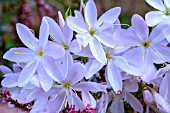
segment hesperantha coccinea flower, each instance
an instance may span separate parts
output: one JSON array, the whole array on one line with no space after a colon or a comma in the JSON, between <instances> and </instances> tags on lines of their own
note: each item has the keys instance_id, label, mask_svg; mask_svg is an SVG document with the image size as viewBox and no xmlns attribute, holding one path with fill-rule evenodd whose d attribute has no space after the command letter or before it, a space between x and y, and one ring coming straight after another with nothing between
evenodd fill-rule
<instances>
[{"instance_id":1,"label":"hesperantha coccinea flower","mask_svg":"<svg viewBox=\"0 0 170 113\"><path fill-rule=\"evenodd\" d=\"M40 26L39 35L34 33L32 29L20 23L16 23L16 31L21 41L27 47L18 47L10 48L3 56L4 59L13 62L12 68L4 65L0 65L0 72L3 76L3 80L1 81L0 100L3 104L7 103L9 107L19 107L31 113L119 113L132 112L149 113L153 112L170 113L170 49L169 45L170 39L169 8L170 4L170 0L146 0L147 3L159 11L154 11L150 12L145 15L145 20L140 15L136 14L133 15L131 21L131 26L128 25L126 30L120 26L128 24L124 23L122 25L118 18L121 12L121 8L119 7L112 8L104 13L98 19L97 14L97 9L94 0L89 0L85 3L81 1L80 11L74 10L72 14L71 8L68 8L63 18L62 13L58 10L58 21L48 16L44 16ZM147 26L155 26L151 28Z\"/></svg>"}]
</instances>

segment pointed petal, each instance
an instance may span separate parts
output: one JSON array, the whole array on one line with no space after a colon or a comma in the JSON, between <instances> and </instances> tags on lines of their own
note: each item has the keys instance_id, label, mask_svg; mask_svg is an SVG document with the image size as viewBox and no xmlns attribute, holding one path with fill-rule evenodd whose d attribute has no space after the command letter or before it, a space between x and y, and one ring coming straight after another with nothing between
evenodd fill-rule
<instances>
[{"instance_id":1,"label":"pointed petal","mask_svg":"<svg viewBox=\"0 0 170 113\"><path fill-rule=\"evenodd\" d=\"M82 50L75 55L77 55L85 57L94 58L94 57L91 52L90 49L89 45L85 46L87 47L82 47Z\"/></svg>"},{"instance_id":2,"label":"pointed petal","mask_svg":"<svg viewBox=\"0 0 170 113\"><path fill-rule=\"evenodd\" d=\"M74 31L78 32L79 33L83 32L87 32L87 27L86 23L82 20L78 18L69 16L67 19L67 23L70 28Z\"/></svg>"},{"instance_id":3,"label":"pointed petal","mask_svg":"<svg viewBox=\"0 0 170 113\"><path fill-rule=\"evenodd\" d=\"M169 83L170 79L170 73L167 73L164 77L160 85L159 90L160 95L166 100L168 100L170 97L170 91L169 86L170 88L170 81Z\"/></svg>"},{"instance_id":4,"label":"pointed petal","mask_svg":"<svg viewBox=\"0 0 170 113\"><path fill-rule=\"evenodd\" d=\"M120 44L115 40L113 39L113 35L106 32L99 32L101 33L96 33L96 37L99 41L100 42L106 46L113 48L115 46Z\"/></svg>"},{"instance_id":5,"label":"pointed petal","mask_svg":"<svg viewBox=\"0 0 170 113\"><path fill-rule=\"evenodd\" d=\"M169 10L170 8L170 0L164 0L164 4L166 5Z\"/></svg>"},{"instance_id":6,"label":"pointed petal","mask_svg":"<svg viewBox=\"0 0 170 113\"><path fill-rule=\"evenodd\" d=\"M97 21L97 9L95 4L93 0L89 0L86 5L85 8L85 13L84 11L85 16L85 20L89 26L89 28L93 28Z\"/></svg>"},{"instance_id":7,"label":"pointed petal","mask_svg":"<svg viewBox=\"0 0 170 113\"><path fill-rule=\"evenodd\" d=\"M113 61L115 65L119 67L120 69L128 73L136 76L140 76L142 73L143 72L139 72L141 71L137 68L133 66L129 65L128 61L123 57L119 56L114 56L114 57Z\"/></svg>"},{"instance_id":8,"label":"pointed petal","mask_svg":"<svg viewBox=\"0 0 170 113\"><path fill-rule=\"evenodd\" d=\"M2 65L0 65L0 70L3 74L12 73L13 73L11 69L6 66Z\"/></svg>"},{"instance_id":9,"label":"pointed petal","mask_svg":"<svg viewBox=\"0 0 170 113\"><path fill-rule=\"evenodd\" d=\"M66 43L69 44L73 38L73 32L68 26L67 22L66 22L63 29L63 33L65 40Z\"/></svg>"},{"instance_id":10,"label":"pointed petal","mask_svg":"<svg viewBox=\"0 0 170 113\"><path fill-rule=\"evenodd\" d=\"M16 29L19 36L19 37L24 44L25 45L29 48L33 50L36 50L37 41L39 41L37 39L28 27L22 24L18 23L16 25Z\"/></svg>"},{"instance_id":11,"label":"pointed petal","mask_svg":"<svg viewBox=\"0 0 170 113\"><path fill-rule=\"evenodd\" d=\"M18 48L12 48L4 54L3 58L9 60L9 61L18 62L26 62L34 58L35 56L35 55L34 51L31 50L27 48L20 47Z\"/></svg>"},{"instance_id":12,"label":"pointed petal","mask_svg":"<svg viewBox=\"0 0 170 113\"><path fill-rule=\"evenodd\" d=\"M151 26L155 26L161 22L162 22L165 17L166 17L163 12L159 11L152 11L148 12L145 16L145 19L148 26L153 27Z\"/></svg>"},{"instance_id":13,"label":"pointed petal","mask_svg":"<svg viewBox=\"0 0 170 113\"><path fill-rule=\"evenodd\" d=\"M26 83L27 85L29 81L33 74L35 74L35 72L39 62L39 60L33 60L29 62L28 62L26 66L25 66L21 72L21 73L18 80L18 86L20 86L21 87L26 85Z\"/></svg>"},{"instance_id":14,"label":"pointed petal","mask_svg":"<svg viewBox=\"0 0 170 113\"><path fill-rule=\"evenodd\" d=\"M94 97L88 92L82 91L81 95L82 93L82 100L85 106L89 104L91 108L96 108L96 101Z\"/></svg>"},{"instance_id":15,"label":"pointed petal","mask_svg":"<svg viewBox=\"0 0 170 113\"><path fill-rule=\"evenodd\" d=\"M58 59L64 56L65 52L64 48L63 47L56 44L51 44L47 46L44 50L44 55L46 55L55 59Z\"/></svg>"},{"instance_id":16,"label":"pointed petal","mask_svg":"<svg viewBox=\"0 0 170 113\"><path fill-rule=\"evenodd\" d=\"M46 92L50 90L53 84L53 79L48 75L48 73L44 70L44 68L41 66L41 69L38 69L39 82L40 81L41 86L45 92ZM41 64L42 65L42 64Z\"/></svg>"},{"instance_id":17,"label":"pointed petal","mask_svg":"<svg viewBox=\"0 0 170 113\"><path fill-rule=\"evenodd\" d=\"M115 65L113 62L108 62L107 66L106 67L106 76L107 76L111 86L112 86L113 90L117 93L117 92L122 91L122 85L123 87L122 82L122 78L119 70Z\"/></svg>"},{"instance_id":18,"label":"pointed petal","mask_svg":"<svg viewBox=\"0 0 170 113\"><path fill-rule=\"evenodd\" d=\"M49 26L45 18L44 19L43 17L42 22L40 26L39 37L39 46L43 48L47 45L48 38L49 34Z\"/></svg>"},{"instance_id":19,"label":"pointed petal","mask_svg":"<svg viewBox=\"0 0 170 113\"><path fill-rule=\"evenodd\" d=\"M76 54L77 53L81 51L81 46L77 39L75 39L70 43L69 47L70 45L70 47L69 51Z\"/></svg>"},{"instance_id":20,"label":"pointed petal","mask_svg":"<svg viewBox=\"0 0 170 113\"><path fill-rule=\"evenodd\" d=\"M104 13L100 18L99 17L97 24L98 22L98 25L102 24L103 22L106 23L104 22L112 24L117 20L119 15L120 15L121 9L120 7L116 7L114 8L113 8Z\"/></svg>"},{"instance_id":21,"label":"pointed petal","mask_svg":"<svg viewBox=\"0 0 170 113\"><path fill-rule=\"evenodd\" d=\"M99 71L103 66L103 64L102 64L95 59L92 59L88 61L85 65L87 69L87 73L85 77L87 79L91 78L91 77Z\"/></svg>"},{"instance_id":22,"label":"pointed petal","mask_svg":"<svg viewBox=\"0 0 170 113\"><path fill-rule=\"evenodd\" d=\"M133 14L132 21L132 26L134 30L134 31L138 37L141 41L146 41L148 39L149 31L148 27L146 23L143 18L139 15L135 14L134 16Z\"/></svg>"},{"instance_id":23,"label":"pointed petal","mask_svg":"<svg viewBox=\"0 0 170 113\"><path fill-rule=\"evenodd\" d=\"M138 112L143 113L143 107L139 100L137 99L136 98L136 97L131 94L132 93L126 92L126 100L131 106L134 110Z\"/></svg>"},{"instance_id":24,"label":"pointed petal","mask_svg":"<svg viewBox=\"0 0 170 113\"><path fill-rule=\"evenodd\" d=\"M107 108L109 103L108 96L108 94L104 93L102 93L102 95L98 102L97 103L96 111L97 110L96 112L99 113L106 113Z\"/></svg>"},{"instance_id":25,"label":"pointed petal","mask_svg":"<svg viewBox=\"0 0 170 113\"><path fill-rule=\"evenodd\" d=\"M146 0L146 1L150 6L154 7L154 8L164 12L166 10L165 5L164 5L162 0Z\"/></svg>"},{"instance_id":26,"label":"pointed petal","mask_svg":"<svg viewBox=\"0 0 170 113\"><path fill-rule=\"evenodd\" d=\"M119 99L121 98L117 98L119 97L117 96L112 103L109 109L111 113L124 113L124 107L123 102Z\"/></svg>"},{"instance_id":27,"label":"pointed petal","mask_svg":"<svg viewBox=\"0 0 170 113\"><path fill-rule=\"evenodd\" d=\"M124 89L129 92L137 92L138 90L138 84L136 80L129 80L131 79L124 81Z\"/></svg>"},{"instance_id":28,"label":"pointed petal","mask_svg":"<svg viewBox=\"0 0 170 113\"><path fill-rule=\"evenodd\" d=\"M107 86L99 84L100 83L92 82L82 82L78 83L74 85L73 84L73 89L75 89L77 91L90 91L94 93L101 92L105 92L107 87Z\"/></svg>"},{"instance_id":29,"label":"pointed petal","mask_svg":"<svg viewBox=\"0 0 170 113\"><path fill-rule=\"evenodd\" d=\"M84 65L79 63L76 63L72 65L69 69L65 79L67 79L65 80L71 82L71 84L74 84L80 81L85 75L87 71L85 66Z\"/></svg>"},{"instance_id":30,"label":"pointed petal","mask_svg":"<svg viewBox=\"0 0 170 113\"><path fill-rule=\"evenodd\" d=\"M65 28L64 27L65 22L63 17L60 11L58 11L59 24L61 29Z\"/></svg>"},{"instance_id":31,"label":"pointed petal","mask_svg":"<svg viewBox=\"0 0 170 113\"><path fill-rule=\"evenodd\" d=\"M153 96L149 90L144 90L143 95L144 102L148 104L153 103L154 99L153 101Z\"/></svg>"},{"instance_id":32,"label":"pointed petal","mask_svg":"<svg viewBox=\"0 0 170 113\"><path fill-rule=\"evenodd\" d=\"M36 113L40 111L44 108L45 108L45 107L48 102L48 97L41 97L37 99L34 104L30 112L31 113Z\"/></svg>"},{"instance_id":33,"label":"pointed petal","mask_svg":"<svg viewBox=\"0 0 170 113\"><path fill-rule=\"evenodd\" d=\"M104 65L106 64L107 60L105 54L105 53L102 46L98 40L94 38L89 45L90 45L90 49L93 55L96 59L97 60Z\"/></svg>"},{"instance_id":34,"label":"pointed petal","mask_svg":"<svg viewBox=\"0 0 170 113\"><path fill-rule=\"evenodd\" d=\"M49 33L51 37L52 35L52 37L57 43L62 44L62 43L64 39L64 38L63 34L59 26L52 18L48 17L44 17L48 23L49 25Z\"/></svg>"}]
</instances>

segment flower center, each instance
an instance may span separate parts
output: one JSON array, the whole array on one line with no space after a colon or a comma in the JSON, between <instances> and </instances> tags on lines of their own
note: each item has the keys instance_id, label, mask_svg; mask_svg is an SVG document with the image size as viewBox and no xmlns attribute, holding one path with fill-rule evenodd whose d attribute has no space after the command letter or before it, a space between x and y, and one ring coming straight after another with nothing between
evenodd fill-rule
<instances>
[{"instance_id":1,"label":"flower center","mask_svg":"<svg viewBox=\"0 0 170 113\"><path fill-rule=\"evenodd\" d=\"M41 49L40 49L37 54L38 56L42 57L44 54L43 50Z\"/></svg>"},{"instance_id":2,"label":"flower center","mask_svg":"<svg viewBox=\"0 0 170 113\"><path fill-rule=\"evenodd\" d=\"M91 36L94 37L96 32L96 30L90 30L88 31Z\"/></svg>"},{"instance_id":3,"label":"flower center","mask_svg":"<svg viewBox=\"0 0 170 113\"><path fill-rule=\"evenodd\" d=\"M69 46L67 44L63 43L62 45L65 51L66 49L66 51L69 50Z\"/></svg>"},{"instance_id":4,"label":"flower center","mask_svg":"<svg viewBox=\"0 0 170 113\"><path fill-rule=\"evenodd\" d=\"M150 46L150 42L143 42L142 44L145 49L146 49Z\"/></svg>"},{"instance_id":5,"label":"flower center","mask_svg":"<svg viewBox=\"0 0 170 113\"><path fill-rule=\"evenodd\" d=\"M107 59L108 60L112 60L113 58L111 54L107 51L105 54Z\"/></svg>"},{"instance_id":6,"label":"flower center","mask_svg":"<svg viewBox=\"0 0 170 113\"><path fill-rule=\"evenodd\" d=\"M70 82L67 82L63 84L63 87L69 89L71 85Z\"/></svg>"},{"instance_id":7,"label":"flower center","mask_svg":"<svg viewBox=\"0 0 170 113\"><path fill-rule=\"evenodd\" d=\"M169 16L170 14L169 10L166 6L166 10L164 14L166 15L164 16Z\"/></svg>"}]
</instances>

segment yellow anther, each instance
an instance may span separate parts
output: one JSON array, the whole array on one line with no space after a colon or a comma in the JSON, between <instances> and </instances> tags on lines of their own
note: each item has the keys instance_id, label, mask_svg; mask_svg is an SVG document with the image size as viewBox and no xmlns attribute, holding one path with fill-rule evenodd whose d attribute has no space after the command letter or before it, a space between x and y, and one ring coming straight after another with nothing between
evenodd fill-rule
<instances>
[{"instance_id":1,"label":"yellow anther","mask_svg":"<svg viewBox=\"0 0 170 113\"><path fill-rule=\"evenodd\" d=\"M14 52L14 54L25 54L25 52Z\"/></svg>"},{"instance_id":2,"label":"yellow anther","mask_svg":"<svg viewBox=\"0 0 170 113\"><path fill-rule=\"evenodd\" d=\"M35 62L33 61L29 62L26 66L27 68L32 64Z\"/></svg>"}]
</instances>

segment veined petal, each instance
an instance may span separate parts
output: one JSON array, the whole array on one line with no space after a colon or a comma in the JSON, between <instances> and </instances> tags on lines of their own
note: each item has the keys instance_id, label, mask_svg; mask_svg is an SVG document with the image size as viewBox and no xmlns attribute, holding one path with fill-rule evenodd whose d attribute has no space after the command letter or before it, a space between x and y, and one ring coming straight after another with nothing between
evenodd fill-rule
<instances>
[{"instance_id":1,"label":"veined petal","mask_svg":"<svg viewBox=\"0 0 170 113\"><path fill-rule=\"evenodd\" d=\"M68 26L67 21L64 25L63 31L64 39L65 37L64 41L65 39L65 43L70 44L71 41L73 37L73 32Z\"/></svg>"},{"instance_id":2,"label":"veined petal","mask_svg":"<svg viewBox=\"0 0 170 113\"><path fill-rule=\"evenodd\" d=\"M96 59L97 60L104 65L105 65L107 61L104 50L102 46L98 40L94 38L93 39L89 45L90 47L90 49L93 55Z\"/></svg>"},{"instance_id":3,"label":"veined petal","mask_svg":"<svg viewBox=\"0 0 170 113\"><path fill-rule=\"evenodd\" d=\"M109 109L111 112L112 113L124 113L124 107L123 103L117 95L116 97L112 103Z\"/></svg>"},{"instance_id":4,"label":"veined petal","mask_svg":"<svg viewBox=\"0 0 170 113\"><path fill-rule=\"evenodd\" d=\"M85 13L84 11L85 16L85 20L87 23L89 27L89 28L93 28L97 21L97 9L95 4L93 0L89 0L86 5L85 8Z\"/></svg>"},{"instance_id":5,"label":"veined petal","mask_svg":"<svg viewBox=\"0 0 170 113\"><path fill-rule=\"evenodd\" d=\"M45 92L46 92L50 90L53 84L53 79L51 78L46 71L44 70L43 66L41 66L41 68L40 69L38 69L39 82L40 81L41 86ZM42 65L42 64L41 64Z\"/></svg>"},{"instance_id":6,"label":"veined petal","mask_svg":"<svg viewBox=\"0 0 170 113\"><path fill-rule=\"evenodd\" d=\"M52 18L48 17L44 17L48 23L49 25L49 33L51 37L52 35L52 37L58 44L62 44L63 40L64 40L64 36L59 26Z\"/></svg>"},{"instance_id":7,"label":"veined petal","mask_svg":"<svg viewBox=\"0 0 170 113\"><path fill-rule=\"evenodd\" d=\"M0 65L0 70L3 74L12 73L13 73L11 69L6 66L2 65Z\"/></svg>"},{"instance_id":8,"label":"veined petal","mask_svg":"<svg viewBox=\"0 0 170 113\"><path fill-rule=\"evenodd\" d=\"M89 45L85 46L87 47L82 47L82 50L79 52L75 54L77 55L91 58L95 58L94 57L91 52L90 49Z\"/></svg>"},{"instance_id":9,"label":"veined petal","mask_svg":"<svg viewBox=\"0 0 170 113\"><path fill-rule=\"evenodd\" d=\"M104 65L100 63L100 62L95 59L92 59L88 61L85 65L87 69L87 73L85 77L87 79L91 78L91 77L99 71Z\"/></svg>"},{"instance_id":10,"label":"veined petal","mask_svg":"<svg viewBox=\"0 0 170 113\"><path fill-rule=\"evenodd\" d=\"M69 51L76 54L77 53L81 51L81 49L82 49L80 44L77 39L75 39L70 43L69 47L70 45L70 47Z\"/></svg>"},{"instance_id":11,"label":"veined petal","mask_svg":"<svg viewBox=\"0 0 170 113\"><path fill-rule=\"evenodd\" d=\"M37 68L39 62L39 58L38 60L33 60L27 63L26 65L21 72L21 73L18 80L18 86L22 87L23 86L24 86L28 83L30 79L33 75L33 73L34 75Z\"/></svg>"},{"instance_id":12,"label":"veined petal","mask_svg":"<svg viewBox=\"0 0 170 113\"><path fill-rule=\"evenodd\" d=\"M114 57L113 61L116 66L117 66L122 70L128 73L136 76L140 76L142 73L139 69L134 67L130 65L129 64L127 60L123 57L119 56L114 56Z\"/></svg>"},{"instance_id":13,"label":"veined petal","mask_svg":"<svg viewBox=\"0 0 170 113\"><path fill-rule=\"evenodd\" d=\"M139 15L138 14L134 14L136 15L133 15L132 20L132 26L134 30L134 31L138 37L141 41L147 41L149 33L149 30L147 25L143 18Z\"/></svg>"},{"instance_id":14,"label":"veined petal","mask_svg":"<svg viewBox=\"0 0 170 113\"><path fill-rule=\"evenodd\" d=\"M122 91L122 85L123 87L122 80L122 79L120 71L116 66L114 63L109 61L106 67L106 75L108 79L108 80L110 83L110 84L115 92L118 93L120 91Z\"/></svg>"},{"instance_id":15,"label":"veined petal","mask_svg":"<svg viewBox=\"0 0 170 113\"><path fill-rule=\"evenodd\" d=\"M98 22L97 22L99 25L103 23L103 22L106 23L104 22L112 24L117 20L119 15L120 15L121 9L120 7L117 7L113 8L104 13L98 20Z\"/></svg>"},{"instance_id":16,"label":"veined petal","mask_svg":"<svg viewBox=\"0 0 170 113\"><path fill-rule=\"evenodd\" d=\"M162 22L165 17L166 17L163 12L159 11L152 11L148 12L145 16L145 18L147 25L153 27L151 26L155 26L161 22ZM152 0L150 0L150 1L151 1Z\"/></svg>"},{"instance_id":17,"label":"veined petal","mask_svg":"<svg viewBox=\"0 0 170 113\"><path fill-rule=\"evenodd\" d=\"M44 50L44 55L51 57L55 59L57 59L63 57L65 53L65 51L63 47L56 44L51 44L47 46Z\"/></svg>"},{"instance_id":18,"label":"veined petal","mask_svg":"<svg viewBox=\"0 0 170 113\"><path fill-rule=\"evenodd\" d=\"M45 16L42 20L42 22L40 26L39 37L39 46L43 48L47 45L48 38L49 34L49 26L45 18Z\"/></svg>"},{"instance_id":19,"label":"veined petal","mask_svg":"<svg viewBox=\"0 0 170 113\"><path fill-rule=\"evenodd\" d=\"M106 32L99 32L101 33L96 33L96 36L97 40L106 46L113 48L115 46L120 44L115 40L113 39L113 35Z\"/></svg>"},{"instance_id":20,"label":"veined petal","mask_svg":"<svg viewBox=\"0 0 170 113\"><path fill-rule=\"evenodd\" d=\"M164 12L166 9L164 4L162 0L146 0L146 1L150 6L154 7L154 8Z\"/></svg>"},{"instance_id":21,"label":"veined petal","mask_svg":"<svg viewBox=\"0 0 170 113\"><path fill-rule=\"evenodd\" d=\"M90 91L94 93L101 92L106 92L106 90L107 86L99 84L100 83L92 82L82 82L78 83L72 86L74 90L79 91Z\"/></svg>"},{"instance_id":22,"label":"veined petal","mask_svg":"<svg viewBox=\"0 0 170 113\"><path fill-rule=\"evenodd\" d=\"M25 45L29 48L33 50L36 50L37 42L38 40L27 26L23 25L24 24L17 23L16 25L16 29L19 36L19 37L24 44Z\"/></svg>"},{"instance_id":23,"label":"veined petal","mask_svg":"<svg viewBox=\"0 0 170 113\"><path fill-rule=\"evenodd\" d=\"M88 31L87 28L88 30L86 23L84 21L79 18L69 16L67 19L67 23L68 25L72 30L77 32L78 33L87 32Z\"/></svg>"},{"instance_id":24,"label":"veined petal","mask_svg":"<svg viewBox=\"0 0 170 113\"><path fill-rule=\"evenodd\" d=\"M135 98L136 97L131 94L132 93L126 92L126 100L131 106L135 111L142 113L143 111L143 107L139 100Z\"/></svg>"},{"instance_id":25,"label":"veined petal","mask_svg":"<svg viewBox=\"0 0 170 113\"><path fill-rule=\"evenodd\" d=\"M65 80L71 82L72 85L80 81L85 75L87 71L85 66L84 65L79 63L76 63L72 65L69 69L67 74L65 78Z\"/></svg>"},{"instance_id":26,"label":"veined petal","mask_svg":"<svg viewBox=\"0 0 170 113\"><path fill-rule=\"evenodd\" d=\"M34 58L36 54L35 53L35 52L27 48L20 47L18 48L12 48L4 54L3 58L9 60L9 61L18 62L26 62Z\"/></svg>"}]
</instances>

